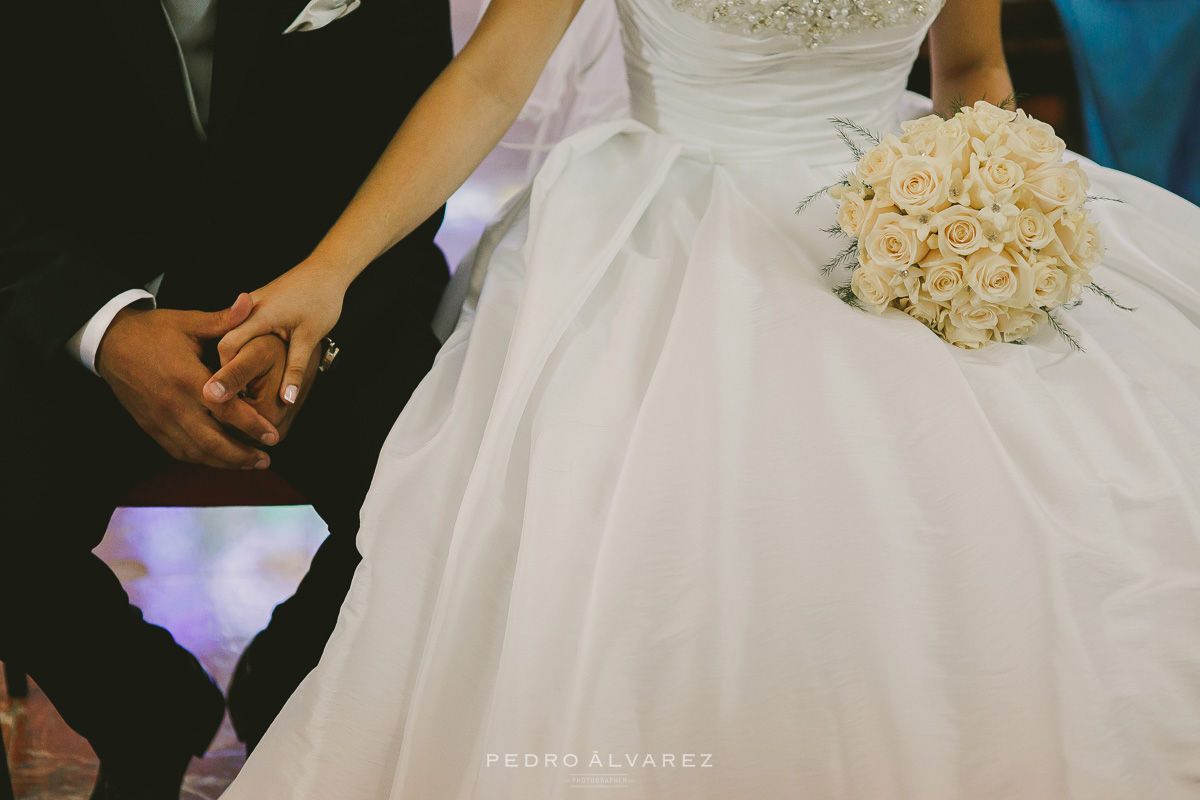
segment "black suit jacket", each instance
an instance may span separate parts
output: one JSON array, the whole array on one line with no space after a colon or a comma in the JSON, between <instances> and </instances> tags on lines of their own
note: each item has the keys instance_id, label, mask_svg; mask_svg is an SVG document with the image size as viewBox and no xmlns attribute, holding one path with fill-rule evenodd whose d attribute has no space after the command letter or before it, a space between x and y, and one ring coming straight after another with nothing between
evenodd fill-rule
<instances>
[{"instance_id":1,"label":"black suit jacket","mask_svg":"<svg viewBox=\"0 0 1200 800\"><path fill-rule=\"evenodd\" d=\"M0 369L30 360L43 363L61 352L66 340L110 298L166 272L159 305L216 310L231 303L238 292L257 288L302 260L335 221L413 104L452 56L448 4L437 0L365 0L357 10L319 30L282 35L307 0L218 0L212 103L206 144L197 137L190 117L179 58L159 0L38 0L9 4L0 23ZM386 319L397 314L431 315L447 278L446 263L433 243L441 211L366 271L350 291L336 335L346 343L386 328Z\"/></svg>"}]
</instances>

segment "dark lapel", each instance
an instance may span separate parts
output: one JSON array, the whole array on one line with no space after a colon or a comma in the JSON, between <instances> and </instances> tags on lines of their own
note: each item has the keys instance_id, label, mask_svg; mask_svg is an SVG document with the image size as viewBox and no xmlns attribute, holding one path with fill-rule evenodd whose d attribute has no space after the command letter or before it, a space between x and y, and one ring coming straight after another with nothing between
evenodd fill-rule
<instances>
[{"instance_id":1,"label":"dark lapel","mask_svg":"<svg viewBox=\"0 0 1200 800\"><path fill-rule=\"evenodd\" d=\"M115 42L149 93L151 101L173 135L178 134L183 142L193 144L198 141L188 104L184 75L179 59L178 50L160 0L121 0L106 5L105 17L111 24Z\"/></svg>"},{"instance_id":2,"label":"dark lapel","mask_svg":"<svg viewBox=\"0 0 1200 800\"><path fill-rule=\"evenodd\" d=\"M259 50L259 43L268 31L272 8L277 5L276 0L217 0L216 36L213 67L212 105L210 111L209 139L217 139L227 129L239 103L243 89L251 77L252 66ZM285 22L276 33L281 35Z\"/></svg>"}]
</instances>

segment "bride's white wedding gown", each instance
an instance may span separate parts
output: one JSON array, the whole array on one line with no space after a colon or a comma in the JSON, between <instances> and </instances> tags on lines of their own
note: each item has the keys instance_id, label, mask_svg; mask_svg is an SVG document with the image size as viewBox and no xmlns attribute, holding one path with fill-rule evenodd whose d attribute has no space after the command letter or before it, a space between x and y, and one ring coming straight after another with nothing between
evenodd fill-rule
<instances>
[{"instance_id":1,"label":"bride's white wedding gown","mask_svg":"<svg viewBox=\"0 0 1200 800\"><path fill-rule=\"evenodd\" d=\"M819 230L832 222L833 203L794 215L797 200L838 178L848 158L827 117L892 130L909 68L931 17L843 35L810 50L804 37L749 34L707 23L663 0L620 0L635 120L592 127L560 144L525 195L487 235L473 267L485 280L387 441L363 515L361 567L320 665L302 684L226 796L227 800L540 800L600 794L630 800L1000 800L1173 800L1200 797L1200 209L1134 178L1088 165L1095 193L1125 200L1094 207L1110 250L1093 277L1136 312L1120 311L1095 295L1062 316L1087 353L1075 353L1049 329L1024 345L959 351L898 311L878 318L842 304L819 269L840 246ZM916 2L879 0L858 6L913 7Z\"/></svg>"}]
</instances>

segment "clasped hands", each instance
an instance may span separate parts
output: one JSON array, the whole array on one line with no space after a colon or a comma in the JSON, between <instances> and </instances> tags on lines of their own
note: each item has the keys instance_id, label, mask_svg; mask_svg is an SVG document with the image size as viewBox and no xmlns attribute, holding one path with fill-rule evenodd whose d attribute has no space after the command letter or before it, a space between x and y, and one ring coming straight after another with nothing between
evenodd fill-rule
<instances>
[{"instance_id":1,"label":"clasped hands","mask_svg":"<svg viewBox=\"0 0 1200 800\"><path fill-rule=\"evenodd\" d=\"M165 309L124 309L113 321L103 339L96 357L97 370L138 424L174 459L228 469L267 469L271 460L264 447L276 445L286 436L312 384L320 356L319 339L304 354L271 331L239 330L255 310L252 295L244 294L227 310L211 313ZM203 361L203 342L224 337L236 329L240 335L218 346L222 366L214 377ZM285 376L295 390L284 388Z\"/></svg>"}]
</instances>

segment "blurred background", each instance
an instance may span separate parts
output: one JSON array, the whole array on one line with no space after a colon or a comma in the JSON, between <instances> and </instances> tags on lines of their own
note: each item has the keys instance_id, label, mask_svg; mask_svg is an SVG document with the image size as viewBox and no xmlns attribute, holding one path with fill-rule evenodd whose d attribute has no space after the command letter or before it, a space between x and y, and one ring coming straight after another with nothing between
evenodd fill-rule
<instances>
[{"instance_id":1,"label":"blurred background","mask_svg":"<svg viewBox=\"0 0 1200 800\"><path fill-rule=\"evenodd\" d=\"M1071 149L1164 186L1197 202L1200 196L1200 0L1007 0L1004 6L1005 47L1016 88L1027 96L1021 103L1031 114L1054 125ZM183 465L140 486L115 514L98 554L111 564L149 620L167 627L225 685L243 646L266 623L274 605L290 595L326 532L323 524L300 495L269 473L236 477ZM529 181L552 143L591 123L622 116L626 110L615 16L605 0L588 0L554 63L508 137L451 200L439 241L453 266L467 253L488 221ZM29 800L75 800L89 796L97 764L87 744L66 726L33 685L27 698L15 699L0 693L0 723L9 752L17 796ZM206 760L195 762L185 787L184 798L217 798L243 763L242 749L226 723ZM480 0L452 0L456 43L461 47L481 14ZM912 90L927 94L930 74L925 50L909 81Z\"/></svg>"}]
</instances>

